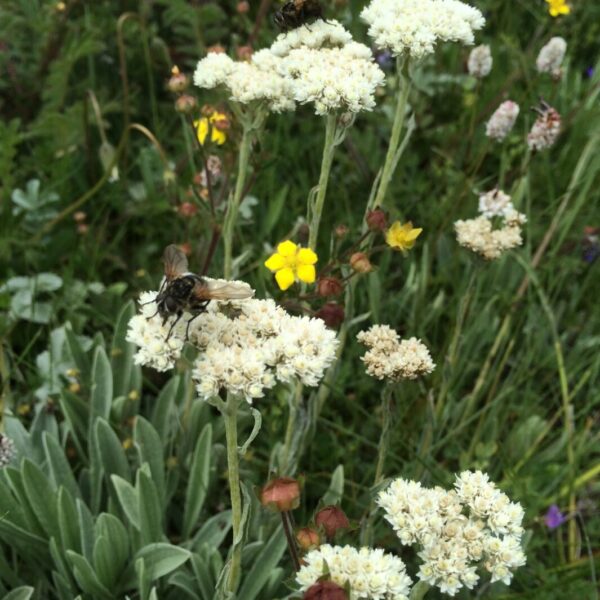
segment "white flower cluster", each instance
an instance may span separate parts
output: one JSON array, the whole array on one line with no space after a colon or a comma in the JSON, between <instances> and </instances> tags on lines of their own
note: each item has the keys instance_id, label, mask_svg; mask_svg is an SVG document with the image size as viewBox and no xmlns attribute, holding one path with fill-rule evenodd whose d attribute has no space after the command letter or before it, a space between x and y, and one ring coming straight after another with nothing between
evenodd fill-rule
<instances>
[{"instance_id":1,"label":"white flower cluster","mask_svg":"<svg viewBox=\"0 0 600 600\"><path fill-rule=\"evenodd\" d=\"M511 197L500 189L496 188L479 196L479 212L487 218L500 217L510 217L513 215L514 207L511 201Z\"/></svg>"},{"instance_id":2,"label":"white flower cluster","mask_svg":"<svg viewBox=\"0 0 600 600\"><path fill-rule=\"evenodd\" d=\"M493 260L498 258L506 251L522 245L521 225L525 222L525 216L515 210L507 211L500 229L494 229L492 221L483 215L473 219L455 221L454 225L458 243L462 246L480 255L487 260Z\"/></svg>"},{"instance_id":3,"label":"white flower cluster","mask_svg":"<svg viewBox=\"0 0 600 600\"><path fill-rule=\"evenodd\" d=\"M358 550L350 546L333 546L325 544L303 556L303 564L296 576L296 581L300 584L302 591L307 590L327 573L331 581L343 587L349 583L350 591L349 600L369 599L374 600L408 600L412 581L406 573L405 565L401 559L381 550L364 547Z\"/></svg>"},{"instance_id":4,"label":"white flower cluster","mask_svg":"<svg viewBox=\"0 0 600 600\"><path fill-rule=\"evenodd\" d=\"M194 83L199 87L209 89L222 86L228 90L232 101L242 104L246 104L264 102L269 109L274 112L281 112L294 109L293 91L288 80L278 74L277 65L278 59L267 50L254 53L250 61L234 61L224 53L210 53L203 59L199 61L194 74Z\"/></svg>"},{"instance_id":5,"label":"white flower cluster","mask_svg":"<svg viewBox=\"0 0 600 600\"><path fill-rule=\"evenodd\" d=\"M388 49L396 56L406 53L415 58L420 58L433 52L438 41L454 41L469 45L474 43L474 31L481 29L486 24L482 13L477 9L457 0L371 0L370 4L362 11L361 16L369 25L368 33L379 49Z\"/></svg>"},{"instance_id":6,"label":"white flower cluster","mask_svg":"<svg viewBox=\"0 0 600 600\"><path fill-rule=\"evenodd\" d=\"M420 483L399 478L393 481L387 489L378 494L377 504L385 510L385 518L393 527L403 545L417 544L421 549L418 555L423 560L417 577L431 585L439 587L441 592L453 596L463 587L472 589L480 579L476 569L481 566L490 573L492 582L499 581L510 584L514 569L525 564L526 558L521 546L523 510L520 504L513 502L492 483L487 475L480 472L465 471L456 477L455 490L447 491L440 487L430 488L422 487Z\"/></svg>"},{"instance_id":7,"label":"white flower cluster","mask_svg":"<svg viewBox=\"0 0 600 600\"><path fill-rule=\"evenodd\" d=\"M14 457L16 453L15 445L12 439L3 434L0 433L0 468L4 467L10 463Z\"/></svg>"},{"instance_id":8,"label":"white flower cluster","mask_svg":"<svg viewBox=\"0 0 600 600\"><path fill-rule=\"evenodd\" d=\"M296 104L314 103L316 113L322 115L338 109L355 113L364 110L371 110L375 105L375 90L384 83L385 75L374 60L372 52L367 46L353 41L351 34L336 21L328 22L318 20L308 28L302 27L280 35L270 48L254 53L249 62L235 62L224 54L210 54L199 62L194 75L194 81L197 86L210 89L219 86L227 88L233 101L245 104L264 100L273 112L293 109Z\"/></svg>"},{"instance_id":9,"label":"white flower cluster","mask_svg":"<svg viewBox=\"0 0 600 600\"><path fill-rule=\"evenodd\" d=\"M480 45L471 50L468 60L468 71L470 75L480 79L486 77L491 71L493 63L490 47L487 45Z\"/></svg>"},{"instance_id":10,"label":"white flower cluster","mask_svg":"<svg viewBox=\"0 0 600 600\"><path fill-rule=\"evenodd\" d=\"M552 147L556 142L561 130L561 119L560 115L555 109L544 103L543 103L538 116L527 138L529 149L533 151L541 151Z\"/></svg>"},{"instance_id":11,"label":"white flower cluster","mask_svg":"<svg viewBox=\"0 0 600 600\"><path fill-rule=\"evenodd\" d=\"M520 111L519 104L509 100L504 102L498 107L489 120L486 125L486 135L492 139L499 141L504 140L513 128Z\"/></svg>"},{"instance_id":12,"label":"white flower cluster","mask_svg":"<svg viewBox=\"0 0 600 600\"><path fill-rule=\"evenodd\" d=\"M551 74L555 78L559 78L561 75L561 67L567 48L567 44L563 37L553 37L547 44L543 46L536 60L536 65L538 72Z\"/></svg>"},{"instance_id":13,"label":"white flower cluster","mask_svg":"<svg viewBox=\"0 0 600 600\"><path fill-rule=\"evenodd\" d=\"M277 381L288 382L296 378L307 386L316 386L335 357L338 342L334 332L328 329L320 319L290 315L272 300L249 299L245 300L222 302L212 301L204 312L191 321L188 340L200 350L192 373L200 397L207 400L224 390L244 396L248 402L264 396L264 390L273 387ZM141 295L141 303L149 303L142 307L142 313L131 318L127 339L139 347L135 357L136 363L150 366L159 370L169 369L180 356L190 315L185 315L174 328L167 343L166 338L174 317L170 318L164 326L153 301L157 293L148 292Z\"/></svg>"},{"instance_id":14,"label":"white flower cluster","mask_svg":"<svg viewBox=\"0 0 600 600\"><path fill-rule=\"evenodd\" d=\"M374 325L368 330L359 332L357 336L358 341L370 348L362 358L368 374L380 380L387 379L394 381L399 381L403 379L415 379L424 374L429 374L434 370L435 366L428 349L421 341L413 337L406 340L401 340L396 332L387 325Z\"/></svg>"}]
</instances>

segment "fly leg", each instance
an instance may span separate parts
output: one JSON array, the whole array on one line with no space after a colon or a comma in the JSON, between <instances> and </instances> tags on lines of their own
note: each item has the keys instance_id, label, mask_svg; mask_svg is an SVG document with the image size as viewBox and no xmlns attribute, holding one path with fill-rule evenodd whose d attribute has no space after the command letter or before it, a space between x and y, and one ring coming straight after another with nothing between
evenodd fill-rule
<instances>
[{"instance_id":1,"label":"fly leg","mask_svg":"<svg viewBox=\"0 0 600 600\"><path fill-rule=\"evenodd\" d=\"M167 336L165 341L168 341L172 333L175 326L179 321L183 315L183 311L179 311L176 318L171 325Z\"/></svg>"},{"instance_id":2,"label":"fly leg","mask_svg":"<svg viewBox=\"0 0 600 600\"><path fill-rule=\"evenodd\" d=\"M197 313L192 316L188 321L186 326L186 330L185 341L189 341L189 331L191 322L194 320L204 312L205 312L206 307L210 301L203 301L195 307L198 311Z\"/></svg>"}]
</instances>

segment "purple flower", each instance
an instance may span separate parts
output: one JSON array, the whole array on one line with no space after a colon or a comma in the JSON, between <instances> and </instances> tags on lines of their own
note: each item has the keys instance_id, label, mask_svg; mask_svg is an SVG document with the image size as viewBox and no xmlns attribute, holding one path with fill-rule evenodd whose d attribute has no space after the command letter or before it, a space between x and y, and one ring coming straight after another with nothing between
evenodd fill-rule
<instances>
[{"instance_id":1,"label":"purple flower","mask_svg":"<svg viewBox=\"0 0 600 600\"><path fill-rule=\"evenodd\" d=\"M592 78L594 74L594 68L595 67L591 66L586 69L586 74L588 78Z\"/></svg>"},{"instance_id":2,"label":"purple flower","mask_svg":"<svg viewBox=\"0 0 600 600\"><path fill-rule=\"evenodd\" d=\"M380 67L385 70L391 69L394 63L394 60L392 55L389 51L385 50L376 54L376 60Z\"/></svg>"},{"instance_id":3,"label":"purple flower","mask_svg":"<svg viewBox=\"0 0 600 600\"><path fill-rule=\"evenodd\" d=\"M567 519L561 512L559 508L556 504L552 504L549 508L544 518L546 526L551 530L555 529L564 523Z\"/></svg>"}]
</instances>

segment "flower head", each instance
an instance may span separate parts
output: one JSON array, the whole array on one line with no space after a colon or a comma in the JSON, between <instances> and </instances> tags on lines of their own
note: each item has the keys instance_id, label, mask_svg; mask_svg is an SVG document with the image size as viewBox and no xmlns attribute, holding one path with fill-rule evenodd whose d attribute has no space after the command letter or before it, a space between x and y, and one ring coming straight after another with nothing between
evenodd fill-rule
<instances>
[{"instance_id":1,"label":"flower head","mask_svg":"<svg viewBox=\"0 0 600 600\"><path fill-rule=\"evenodd\" d=\"M214 111L208 116L206 116L194 121L194 126L196 129L197 137L201 145L204 145L210 132L210 141L219 145L224 144L227 139L227 135L224 129L221 125L228 122L228 118L226 114L218 111Z\"/></svg>"},{"instance_id":2,"label":"flower head","mask_svg":"<svg viewBox=\"0 0 600 600\"><path fill-rule=\"evenodd\" d=\"M527 142L530 150L539 151L551 148L555 143L561 131L561 116L555 109L543 101L540 107L536 109L538 116L527 138Z\"/></svg>"},{"instance_id":3,"label":"flower head","mask_svg":"<svg viewBox=\"0 0 600 600\"><path fill-rule=\"evenodd\" d=\"M571 9L565 0L546 0L546 2L549 6L548 7L549 14L553 17L557 17L561 15L566 15L571 13Z\"/></svg>"},{"instance_id":4,"label":"flower head","mask_svg":"<svg viewBox=\"0 0 600 600\"><path fill-rule=\"evenodd\" d=\"M358 550L350 546L334 546L325 544L307 554L303 559L302 567L296 575L296 580L302 591L310 590L316 583L324 580L323 574L328 572L327 579L343 588L348 585L350 589L348 600L368 599L393 600L408 600L412 581L406 573L406 567L401 559L382 550L365 547ZM337 599L344 596L331 596ZM319 598L311 594L310 598Z\"/></svg>"},{"instance_id":5,"label":"flower head","mask_svg":"<svg viewBox=\"0 0 600 600\"><path fill-rule=\"evenodd\" d=\"M279 477L268 482L262 489L260 493L260 500L262 505L275 511L283 512L293 510L299 506L301 492L299 482L293 478L285 477Z\"/></svg>"},{"instance_id":6,"label":"flower head","mask_svg":"<svg viewBox=\"0 0 600 600\"><path fill-rule=\"evenodd\" d=\"M0 434L0 468L1 468L9 464L14 457L16 452L15 449L15 445L12 439L3 434Z\"/></svg>"},{"instance_id":7,"label":"flower head","mask_svg":"<svg viewBox=\"0 0 600 600\"><path fill-rule=\"evenodd\" d=\"M544 518L544 521L547 527L552 530L557 528L561 525L567 520L556 504L552 504L549 508Z\"/></svg>"},{"instance_id":8,"label":"flower head","mask_svg":"<svg viewBox=\"0 0 600 600\"><path fill-rule=\"evenodd\" d=\"M511 100L507 100L498 107L489 120L486 125L486 136L497 141L503 141L513 128L520 111L519 105Z\"/></svg>"},{"instance_id":9,"label":"flower head","mask_svg":"<svg viewBox=\"0 0 600 600\"><path fill-rule=\"evenodd\" d=\"M395 57L404 53L414 58L420 58L434 52L437 41L452 41L468 44L474 43L474 31L481 29L486 22L482 14L478 9L457 0L371 0L368 6L362 10L361 16L369 25L368 33L379 49L389 49Z\"/></svg>"},{"instance_id":10,"label":"flower head","mask_svg":"<svg viewBox=\"0 0 600 600\"><path fill-rule=\"evenodd\" d=\"M275 278L278 285L281 290L285 291L296 281L300 281L306 283L314 283L316 278L316 272L315 265L318 260L317 254L309 248L303 248L288 240L278 244L276 253L272 254L264 264L271 272L275 273Z\"/></svg>"},{"instance_id":11,"label":"flower head","mask_svg":"<svg viewBox=\"0 0 600 600\"><path fill-rule=\"evenodd\" d=\"M561 74L561 67L567 48L567 44L564 38L556 36L550 39L548 43L543 46L536 60L536 65L538 72L551 74L555 78L560 78Z\"/></svg>"},{"instance_id":12,"label":"flower head","mask_svg":"<svg viewBox=\"0 0 600 600\"><path fill-rule=\"evenodd\" d=\"M470 75L480 79L486 77L491 72L493 61L489 45L480 45L471 50L468 60L468 71Z\"/></svg>"},{"instance_id":13,"label":"flower head","mask_svg":"<svg viewBox=\"0 0 600 600\"><path fill-rule=\"evenodd\" d=\"M411 221L403 224L399 221L395 221L391 226L386 233L386 241L388 245L394 249L399 250L405 254L414 247L416 240L423 230L420 228L414 228Z\"/></svg>"}]
</instances>

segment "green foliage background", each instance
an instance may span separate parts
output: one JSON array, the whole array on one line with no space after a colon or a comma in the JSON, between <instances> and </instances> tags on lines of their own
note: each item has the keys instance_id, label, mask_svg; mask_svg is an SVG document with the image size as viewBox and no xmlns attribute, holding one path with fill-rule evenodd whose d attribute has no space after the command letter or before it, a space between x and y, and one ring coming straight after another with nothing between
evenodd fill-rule
<instances>
[{"instance_id":1,"label":"green foliage background","mask_svg":"<svg viewBox=\"0 0 600 600\"><path fill-rule=\"evenodd\" d=\"M193 391L185 372L163 375L135 368L123 331L138 292L158 286L162 249L169 243L191 243L193 266L202 264L210 238L206 218L182 219L174 207L186 198L195 173L187 155L185 126L165 85L173 63L188 74L209 46L220 43L233 52L251 36L259 2L244 16L237 14L234 1L205 2L184 0L68 2L64 11L43 0L0 2L0 278L29 277L0 288L0 325L5 431L17 444L18 458L0 476L0 589L11 598L158 598L210 598L230 541L222 425L212 408L192 401ZM488 24L478 39L492 45L493 73L478 84L465 73L467 49L447 44L415 71L415 91L411 97L417 128L394 179L389 205L393 218L410 219L425 230L409 257L386 253L357 286L358 314L425 340L438 367L423 383L405 385L397 396L392 449L385 473L450 485L454 471L481 468L526 508L528 565L518 570L513 585L485 587L479 597L594 598L598 557L600 323L598 263L583 261L583 227L600 225L599 5L573 0L573 14L553 21L543 1L481 0ZM320 498L339 499L349 516L358 521L368 508L381 422L379 385L362 373L358 344L348 344L339 370L299 466L307 481L297 523L307 523ZM260 297L283 298L262 263L272 245L288 236L305 212L307 194L318 178L324 127L307 107L271 118L253 157L255 206L238 229L239 277L251 282ZM320 258L326 262L331 232L338 223L358 232L371 183L383 160L392 117L393 93L388 91L371 114L361 114L336 158L321 233ZM495 186L499 174L528 217L524 248L496 262L484 265L455 244L452 222L476 213L476 192ZM285 598L291 571L278 521L254 503L241 600ZM268 480L273 448L283 439L287 414L285 389L258 403L264 426L242 468L249 489ZM542 96L563 115L564 131L556 147L525 164L524 138L534 118L527 110ZM502 153L484 138L484 123L500 101L510 97L522 106L521 116ZM570 45L563 78L556 83L534 71L536 52L553 35L563 35ZM542 516L552 502L567 512L570 485L578 500L576 560L568 560L566 530L546 530ZM122 147L119 181L107 182L99 155L102 139L89 94L96 97L109 144ZM349 0L326 8L364 42L366 29L357 16L365 2ZM532 271L531 260L566 195L569 199L540 264ZM226 169L233 170L238 133L235 124L221 153ZM402 553L390 530L380 521L375 532L378 544ZM88 233L81 236L66 209L75 205L87 213ZM168 166L148 138L125 127L134 121L149 129L163 148ZM271 42L276 32L267 18L253 43L256 49ZM208 271L217 276L223 267L219 249ZM515 296L525 273L532 281L522 298ZM197 93L200 103L221 103L222 97ZM565 419L565 402L572 412L573 431ZM120 66L120 49L126 65L126 89ZM249 433L252 418L246 414L241 428ZM174 183L164 177L165 169L176 172ZM76 381L66 371L78 368Z\"/></svg>"}]
</instances>

